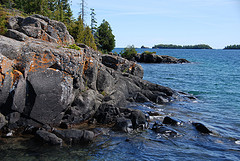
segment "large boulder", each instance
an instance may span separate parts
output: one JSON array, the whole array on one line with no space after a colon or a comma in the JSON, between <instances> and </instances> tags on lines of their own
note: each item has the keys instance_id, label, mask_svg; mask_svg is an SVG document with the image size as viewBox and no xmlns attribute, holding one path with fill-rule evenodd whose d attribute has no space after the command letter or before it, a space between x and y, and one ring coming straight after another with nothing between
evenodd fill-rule
<instances>
[{"instance_id":1,"label":"large boulder","mask_svg":"<svg viewBox=\"0 0 240 161\"><path fill-rule=\"evenodd\" d=\"M73 100L74 99L73 88L73 79L69 76L64 73L61 72L50 68L51 69L48 69L43 72L32 72L32 73L28 75L28 80L29 82L33 88L36 96L30 113L30 117L38 121L43 123L54 124L59 124L63 116L63 112Z\"/></svg>"},{"instance_id":2,"label":"large boulder","mask_svg":"<svg viewBox=\"0 0 240 161\"><path fill-rule=\"evenodd\" d=\"M69 33L66 26L61 22L55 21L43 16L39 15L33 15L26 18L23 18L18 16L9 18L8 23L8 31L6 35L7 36L11 38L15 39L19 41L24 41L29 37L30 37L60 44L74 44L75 42L73 38Z\"/></svg>"}]
</instances>

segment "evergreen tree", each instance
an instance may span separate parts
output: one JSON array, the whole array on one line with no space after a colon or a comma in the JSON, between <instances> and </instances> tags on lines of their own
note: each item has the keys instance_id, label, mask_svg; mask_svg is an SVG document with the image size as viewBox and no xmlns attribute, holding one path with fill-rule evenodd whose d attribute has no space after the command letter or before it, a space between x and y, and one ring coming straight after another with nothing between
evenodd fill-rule
<instances>
[{"instance_id":1,"label":"evergreen tree","mask_svg":"<svg viewBox=\"0 0 240 161\"><path fill-rule=\"evenodd\" d=\"M94 49L95 51L97 48L97 46L96 46L94 37L91 30L89 26L87 26L84 31L84 44L85 44L90 47Z\"/></svg>"},{"instance_id":2,"label":"evergreen tree","mask_svg":"<svg viewBox=\"0 0 240 161\"><path fill-rule=\"evenodd\" d=\"M78 19L79 20L74 23L68 28L70 33L73 37L75 39L76 43L84 43L84 29L83 22L81 16L81 14L78 18Z\"/></svg>"},{"instance_id":3,"label":"evergreen tree","mask_svg":"<svg viewBox=\"0 0 240 161\"><path fill-rule=\"evenodd\" d=\"M97 27L97 23L96 18L95 19L96 14L93 8L89 9L91 10L91 15L90 13L91 17L91 26L92 34L94 35L96 31Z\"/></svg>"},{"instance_id":4,"label":"evergreen tree","mask_svg":"<svg viewBox=\"0 0 240 161\"><path fill-rule=\"evenodd\" d=\"M103 21L99 27L98 27L96 32L95 34L97 47L101 50L105 51L110 52L114 49L115 45L115 37L112 33L112 30L109 23L107 21L103 20Z\"/></svg>"}]
</instances>

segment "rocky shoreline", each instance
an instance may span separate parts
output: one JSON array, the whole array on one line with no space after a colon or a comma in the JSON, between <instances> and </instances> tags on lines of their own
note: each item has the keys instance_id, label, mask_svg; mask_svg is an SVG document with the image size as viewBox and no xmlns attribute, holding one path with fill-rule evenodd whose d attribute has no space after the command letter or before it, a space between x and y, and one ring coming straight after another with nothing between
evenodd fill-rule
<instances>
[{"instance_id":1,"label":"rocky shoreline","mask_svg":"<svg viewBox=\"0 0 240 161\"><path fill-rule=\"evenodd\" d=\"M134 58L135 61L142 63L155 63L172 64L176 64L191 63L191 62L185 59L179 59L171 56L165 55L158 55L154 54L142 53L143 54L138 53Z\"/></svg>"},{"instance_id":2,"label":"rocky shoreline","mask_svg":"<svg viewBox=\"0 0 240 161\"><path fill-rule=\"evenodd\" d=\"M67 44L74 44L74 40L68 32L65 25L60 22L54 21L40 15L34 15L26 18L18 17L13 17L9 19L8 30L6 36L0 36L0 132L1 136L6 137L16 136L24 134L32 134L42 141L54 145L69 144L67 145L89 143L100 133L88 128L73 128L78 125L87 124L87 127L93 125L109 125L113 130L125 132L142 130L148 128L148 120L146 115L142 111L133 109L126 107L130 103L137 103L152 102L158 104L167 104L179 100L196 100L193 96L175 91L167 87L162 86L143 80L143 70L141 66L135 62L127 60L118 56L110 55L104 55L86 46L80 46L81 50L70 49L66 48ZM156 125L153 129L159 129L161 125Z\"/></svg>"}]
</instances>

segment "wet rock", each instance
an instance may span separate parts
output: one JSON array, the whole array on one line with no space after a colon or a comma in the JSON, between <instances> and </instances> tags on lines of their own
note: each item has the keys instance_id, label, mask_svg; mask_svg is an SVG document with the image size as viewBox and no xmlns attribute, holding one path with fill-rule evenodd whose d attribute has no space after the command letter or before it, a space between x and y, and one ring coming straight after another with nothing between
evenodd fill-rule
<instances>
[{"instance_id":1,"label":"wet rock","mask_svg":"<svg viewBox=\"0 0 240 161\"><path fill-rule=\"evenodd\" d=\"M54 130L53 133L57 135L57 136L61 138L67 143L72 145L75 144L88 143L92 141L93 141L93 140L95 136L95 135L92 131L84 130L68 129L66 130Z\"/></svg>"},{"instance_id":2,"label":"wet rock","mask_svg":"<svg viewBox=\"0 0 240 161\"><path fill-rule=\"evenodd\" d=\"M170 102L166 96L165 98L162 96L158 96L156 100L156 103L159 104L164 104Z\"/></svg>"},{"instance_id":3,"label":"wet rock","mask_svg":"<svg viewBox=\"0 0 240 161\"><path fill-rule=\"evenodd\" d=\"M181 125L181 121L178 120L170 117L166 116L163 121L163 124L168 124L176 126L177 125Z\"/></svg>"},{"instance_id":4,"label":"wet rock","mask_svg":"<svg viewBox=\"0 0 240 161\"><path fill-rule=\"evenodd\" d=\"M119 117L121 118L117 118L116 121L116 122L113 128L115 129L113 130L120 131L128 133L130 130L131 132L132 123L130 119L127 119L123 117Z\"/></svg>"},{"instance_id":5,"label":"wet rock","mask_svg":"<svg viewBox=\"0 0 240 161\"><path fill-rule=\"evenodd\" d=\"M150 111L148 112L149 116L160 116L162 115L158 112Z\"/></svg>"},{"instance_id":6,"label":"wet rock","mask_svg":"<svg viewBox=\"0 0 240 161\"><path fill-rule=\"evenodd\" d=\"M165 136L170 137L175 137L179 135L178 132L173 129L170 128L161 124L155 123L152 128L152 130L158 133L164 134Z\"/></svg>"},{"instance_id":7,"label":"wet rock","mask_svg":"<svg viewBox=\"0 0 240 161\"><path fill-rule=\"evenodd\" d=\"M192 123L193 126L200 132L206 134L212 133L206 126L201 123Z\"/></svg>"},{"instance_id":8,"label":"wet rock","mask_svg":"<svg viewBox=\"0 0 240 161\"><path fill-rule=\"evenodd\" d=\"M131 112L130 118L132 122L133 129L137 129L137 128L141 127L145 128L146 120L146 118L142 111L136 110L135 110Z\"/></svg>"},{"instance_id":9,"label":"wet rock","mask_svg":"<svg viewBox=\"0 0 240 161\"><path fill-rule=\"evenodd\" d=\"M37 137L43 141L43 142L53 145L62 145L63 140L55 135L55 134L49 132L44 130L39 130L37 131L36 132L36 137Z\"/></svg>"}]
</instances>

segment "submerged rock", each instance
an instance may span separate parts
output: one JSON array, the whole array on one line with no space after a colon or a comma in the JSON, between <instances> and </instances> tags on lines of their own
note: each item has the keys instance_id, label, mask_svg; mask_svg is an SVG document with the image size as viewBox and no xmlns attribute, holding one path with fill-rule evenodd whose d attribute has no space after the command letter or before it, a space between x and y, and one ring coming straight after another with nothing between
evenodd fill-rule
<instances>
[{"instance_id":1,"label":"submerged rock","mask_svg":"<svg viewBox=\"0 0 240 161\"><path fill-rule=\"evenodd\" d=\"M206 126L201 123L192 123L193 126L200 132L206 134L212 133Z\"/></svg>"},{"instance_id":2,"label":"submerged rock","mask_svg":"<svg viewBox=\"0 0 240 161\"><path fill-rule=\"evenodd\" d=\"M70 129L66 129L68 130L54 130L53 133L57 136L64 140L67 144L72 144L70 145L78 144L89 143L94 140L95 135L92 131L84 130Z\"/></svg>"},{"instance_id":3,"label":"submerged rock","mask_svg":"<svg viewBox=\"0 0 240 161\"><path fill-rule=\"evenodd\" d=\"M168 137L175 137L179 135L178 132L173 129L170 128L161 124L155 123L152 128L152 130L156 132L164 135Z\"/></svg>"},{"instance_id":4,"label":"submerged rock","mask_svg":"<svg viewBox=\"0 0 240 161\"><path fill-rule=\"evenodd\" d=\"M44 130L39 130L37 131L36 132L36 136L43 141L49 144L54 145L62 145L62 141L63 142L61 138L58 137L54 134Z\"/></svg>"},{"instance_id":5,"label":"submerged rock","mask_svg":"<svg viewBox=\"0 0 240 161\"><path fill-rule=\"evenodd\" d=\"M178 120L167 116L163 119L163 124L177 125L181 125L181 121Z\"/></svg>"},{"instance_id":6,"label":"submerged rock","mask_svg":"<svg viewBox=\"0 0 240 161\"><path fill-rule=\"evenodd\" d=\"M123 117L119 117L121 118L117 118L116 121L116 122L113 128L115 129L113 130L125 132L127 133L131 131L132 129L132 123L130 119L127 119Z\"/></svg>"}]
</instances>

